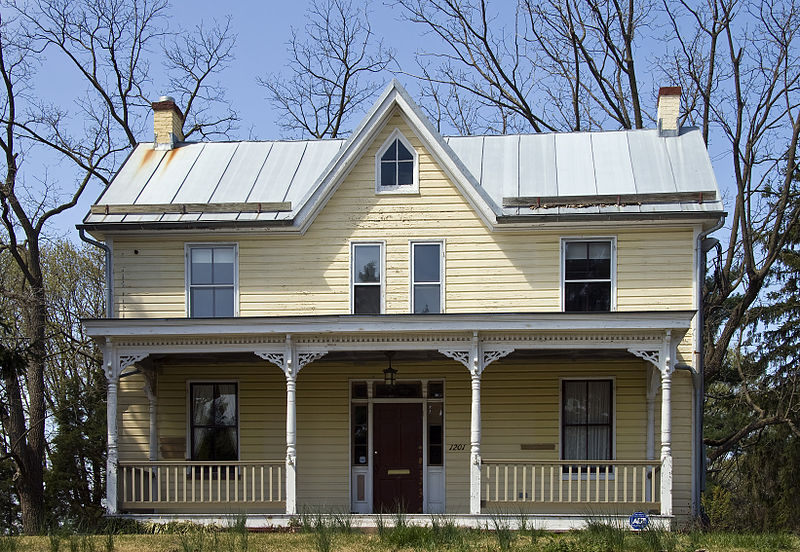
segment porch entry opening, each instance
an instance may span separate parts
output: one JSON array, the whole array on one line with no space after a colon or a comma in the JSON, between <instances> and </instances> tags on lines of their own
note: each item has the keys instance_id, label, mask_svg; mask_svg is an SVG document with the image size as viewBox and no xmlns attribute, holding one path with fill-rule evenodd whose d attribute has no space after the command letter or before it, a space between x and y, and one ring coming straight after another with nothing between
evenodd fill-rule
<instances>
[{"instance_id":1,"label":"porch entry opening","mask_svg":"<svg viewBox=\"0 0 800 552\"><path fill-rule=\"evenodd\" d=\"M399 382L390 386L380 381L360 381L351 383L351 510L357 513L389 513L401 510L407 513L442 513L444 509L444 430L443 407L444 381L417 380Z\"/></svg>"}]
</instances>

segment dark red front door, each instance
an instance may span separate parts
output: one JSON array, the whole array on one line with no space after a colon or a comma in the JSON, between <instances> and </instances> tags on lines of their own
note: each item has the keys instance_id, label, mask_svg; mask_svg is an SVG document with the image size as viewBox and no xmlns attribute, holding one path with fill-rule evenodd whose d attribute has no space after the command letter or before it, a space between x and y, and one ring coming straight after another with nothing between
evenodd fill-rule
<instances>
[{"instance_id":1,"label":"dark red front door","mask_svg":"<svg viewBox=\"0 0 800 552\"><path fill-rule=\"evenodd\" d=\"M422 405L411 403L375 403L373 407L374 448L373 469L373 506L376 513L397 511L399 507L408 513L421 513L423 500L422 477L423 446L422 441Z\"/></svg>"}]
</instances>

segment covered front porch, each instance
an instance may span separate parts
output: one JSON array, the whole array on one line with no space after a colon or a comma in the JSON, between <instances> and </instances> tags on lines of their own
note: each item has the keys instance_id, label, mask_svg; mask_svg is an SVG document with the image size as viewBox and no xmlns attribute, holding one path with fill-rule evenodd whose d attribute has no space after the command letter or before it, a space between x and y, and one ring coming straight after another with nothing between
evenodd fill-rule
<instances>
[{"instance_id":1,"label":"covered front porch","mask_svg":"<svg viewBox=\"0 0 800 552\"><path fill-rule=\"evenodd\" d=\"M489 516L523 514L540 518L553 528L569 528L593 515L624 516L643 510L669 520L673 514L672 401L670 392L677 349L688 328L693 313L608 313L600 315L505 315L359 316L208 320L98 320L86 322L90 333L103 341L109 404L108 513L156 518L217 517L242 512L278 526L303 510L316 509L371 515L392 510L386 494L400 497L392 506L422 515L443 514L477 522ZM236 383L236 458L221 460L193 460L192 385L223 395L225 382ZM581 458L564 439L573 429L563 418L569 396L578 399L581 388L599 388L608 380L610 403L609 444L602 461ZM400 415L421 430L408 442L418 444L419 469L379 461L387 454L379 435L398 431L392 420ZM383 381L390 351L397 374L393 390ZM398 480L411 478L405 492Z\"/></svg>"}]
</instances>

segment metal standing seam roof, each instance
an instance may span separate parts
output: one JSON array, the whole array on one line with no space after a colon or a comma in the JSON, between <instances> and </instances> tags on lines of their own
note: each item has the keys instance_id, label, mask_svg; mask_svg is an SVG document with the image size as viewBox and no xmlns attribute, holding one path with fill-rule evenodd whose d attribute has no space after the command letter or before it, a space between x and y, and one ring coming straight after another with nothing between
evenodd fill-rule
<instances>
[{"instance_id":1,"label":"metal standing seam roof","mask_svg":"<svg viewBox=\"0 0 800 552\"><path fill-rule=\"evenodd\" d=\"M723 207L709 159L699 129L682 129L680 136L660 137L656 130L562 133L521 135L443 137L477 183L498 206L509 198L574 197L692 192L706 197L706 201L632 202L613 204L503 207L503 214L513 216L588 213L722 211ZM152 143L139 143L96 205L127 205L201 203L252 203L291 202L291 211L127 214L88 214L84 223L251 220L292 220L303 207L301 203L319 185L328 167L345 144L345 140L303 140L291 141L185 143L169 151L155 150Z\"/></svg>"}]
</instances>

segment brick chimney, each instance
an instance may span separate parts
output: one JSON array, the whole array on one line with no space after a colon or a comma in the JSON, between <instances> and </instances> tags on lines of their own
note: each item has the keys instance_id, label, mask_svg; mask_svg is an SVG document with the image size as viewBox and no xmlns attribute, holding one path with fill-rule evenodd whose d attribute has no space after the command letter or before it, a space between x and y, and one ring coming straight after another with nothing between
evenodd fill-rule
<instances>
[{"instance_id":1,"label":"brick chimney","mask_svg":"<svg viewBox=\"0 0 800 552\"><path fill-rule=\"evenodd\" d=\"M181 111L176 104L174 98L167 96L161 96L158 101L152 103L152 107L154 116L154 141L156 149L165 150L171 150L177 142L182 142L184 138L182 129L184 121L184 117Z\"/></svg>"},{"instance_id":2,"label":"brick chimney","mask_svg":"<svg viewBox=\"0 0 800 552\"><path fill-rule=\"evenodd\" d=\"M681 87L661 87L659 91L657 107L657 120L659 136L677 136L679 131L678 121L680 109L680 105Z\"/></svg>"}]
</instances>

